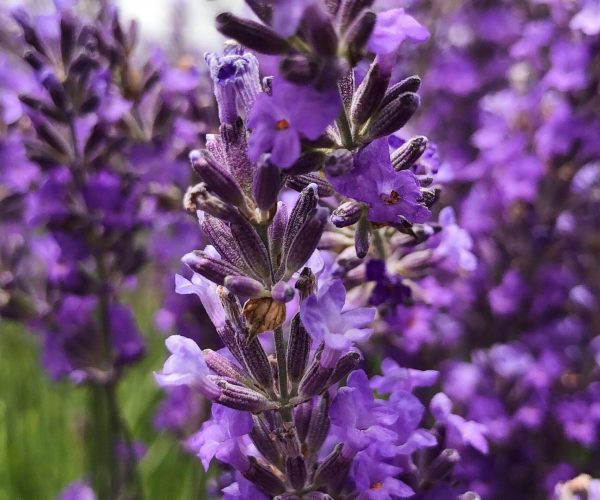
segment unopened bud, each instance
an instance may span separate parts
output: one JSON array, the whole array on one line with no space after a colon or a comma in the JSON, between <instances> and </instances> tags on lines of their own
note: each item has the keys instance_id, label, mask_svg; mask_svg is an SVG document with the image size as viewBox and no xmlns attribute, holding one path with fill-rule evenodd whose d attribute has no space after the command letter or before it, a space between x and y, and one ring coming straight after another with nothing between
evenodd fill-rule
<instances>
[{"instance_id":1,"label":"unopened bud","mask_svg":"<svg viewBox=\"0 0 600 500\"><path fill-rule=\"evenodd\" d=\"M370 123L364 135L364 140L368 142L378 138L392 134L403 127L415 113L420 103L420 99L418 95L413 93L405 93L396 99L382 108L375 119Z\"/></svg>"},{"instance_id":2,"label":"unopened bud","mask_svg":"<svg viewBox=\"0 0 600 500\"><path fill-rule=\"evenodd\" d=\"M367 121L374 111L379 107L380 103L384 96L390 80L391 74L386 71L382 71L380 65L376 61L371 64L368 72L357 89L353 99L350 115L353 126L357 128Z\"/></svg>"},{"instance_id":3,"label":"unopened bud","mask_svg":"<svg viewBox=\"0 0 600 500\"><path fill-rule=\"evenodd\" d=\"M298 313L292 319L290 330L290 334L287 352L287 362L288 376L293 383L299 382L302 378L304 374L310 353L310 349L312 342L310 336L304 327Z\"/></svg>"},{"instance_id":4,"label":"unopened bud","mask_svg":"<svg viewBox=\"0 0 600 500\"><path fill-rule=\"evenodd\" d=\"M398 171L407 169L413 166L426 150L428 141L426 137L422 136L418 136L413 138L412 138L406 142L392 153L391 160L394 170Z\"/></svg>"},{"instance_id":5,"label":"unopened bud","mask_svg":"<svg viewBox=\"0 0 600 500\"><path fill-rule=\"evenodd\" d=\"M311 174L299 175L295 175L288 178L286 182L286 186L300 192L310 184L317 184L318 197L327 197L335 194L335 190L331 184L321 175L318 173L309 173Z\"/></svg>"},{"instance_id":6,"label":"unopened bud","mask_svg":"<svg viewBox=\"0 0 600 500\"><path fill-rule=\"evenodd\" d=\"M364 203L358 202L353 200L351 201L347 201L343 203L336 209L333 212L330 219L335 226L341 228L352 225L358 222L367 207Z\"/></svg>"},{"instance_id":7,"label":"unopened bud","mask_svg":"<svg viewBox=\"0 0 600 500\"><path fill-rule=\"evenodd\" d=\"M230 290L233 293L239 296L248 297L256 297L267 292L263 284L252 278L245 276L237 276L227 276L224 281L224 286Z\"/></svg>"},{"instance_id":8,"label":"unopened bud","mask_svg":"<svg viewBox=\"0 0 600 500\"><path fill-rule=\"evenodd\" d=\"M407 92L417 93L420 87L421 83L421 79L416 75L408 77L390 87L383 98L381 105L383 107L397 99L401 95Z\"/></svg>"},{"instance_id":9,"label":"unopened bud","mask_svg":"<svg viewBox=\"0 0 600 500\"><path fill-rule=\"evenodd\" d=\"M263 158L258 164L255 172L253 184L253 196L257 206L263 210L269 210L276 204L280 186L280 180L281 174L280 169L267 158Z\"/></svg>"},{"instance_id":10,"label":"unopened bud","mask_svg":"<svg viewBox=\"0 0 600 500\"><path fill-rule=\"evenodd\" d=\"M244 203L244 196L234 177L227 170L224 166L220 165L208 151L203 151L193 150L189 156L192 167L206 185L209 190L213 192L224 201L238 207Z\"/></svg>"},{"instance_id":11,"label":"unopened bud","mask_svg":"<svg viewBox=\"0 0 600 500\"><path fill-rule=\"evenodd\" d=\"M230 13L224 13L217 16L216 21L217 30L224 35L228 37L233 38L243 45L253 50L266 54L281 54L287 52L290 47L287 41L281 37L271 29L257 22L240 18Z\"/></svg>"}]
</instances>

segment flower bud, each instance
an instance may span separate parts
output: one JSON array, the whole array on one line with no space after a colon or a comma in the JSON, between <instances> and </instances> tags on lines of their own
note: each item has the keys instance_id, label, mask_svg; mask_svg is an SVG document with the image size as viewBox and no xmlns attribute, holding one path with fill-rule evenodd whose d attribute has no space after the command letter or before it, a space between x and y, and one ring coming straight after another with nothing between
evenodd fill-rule
<instances>
[{"instance_id":1,"label":"flower bud","mask_svg":"<svg viewBox=\"0 0 600 500\"><path fill-rule=\"evenodd\" d=\"M421 79L416 75L408 77L390 87L385 94L381 103L381 108L389 104L395 100L401 95L407 92L417 93L420 87L421 83Z\"/></svg>"},{"instance_id":2,"label":"flower bud","mask_svg":"<svg viewBox=\"0 0 600 500\"><path fill-rule=\"evenodd\" d=\"M332 213L330 220L336 227L341 228L355 224L361 217L367 207L364 203L351 200L343 203L336 209Z\"/></svg>"},{"instance_id":3,"label":"flower bud","mask_svg":"<svg viewBox=\"0 0 600 500\"><path fill-rule=\"evenodd\" d=\"M60 48L63 67L68 67L75 47L76 39L76 32L77 26L74 17L66 11L63 11L60 21Z\"/></svg>"},{"instance_id":4,"label":"flower bud","mask_svg":"<svg viewBox=\"0 0 600 500\"><path fill-rule=\"evenodd\" d=\"M241 217L236 207L224 201L208 191L207 187L203 182L189 188L185 193L183 203L185 209L189 212L195 214L200 210L223 220L231 222L238 221Z\"/></svg>"},{"instance_id":5,"label":"flower bud","mask_svg":"<svg viewBox=\"0 0 600 500\"><path fill-rule=\"evenodd\" d=\"M391 74L383 71L376 60L371 65L368 72L357 89L354 96L350 112L350 116L353 127L358 128L375 112L384 96L390 80Z\"/></svg>"},{"instance_id":6,"label":"flower bud","mask_svg":"<svg viewBox=\"0 0 600 500\"><path fill-rule=\"evenodd\" d=\"M318 485L325 485L334 479L338 479L347 474L349 467L352 462L352 458L346 458L342 452L343 446L342 444L338 444L335 448L324 460L318 467L315 473L314 483Z\"/></svg>"},{"instance_id":7,"label":"flower bud","mask_svg":"<svg viewBox=\"0 0 600 500\"><path fill-rule=\"evenodd\" d=\"M312 399L306 402L299 405L295 408L293 417L298 437L301 442L304 442L307 435L310 424L313 406Z\"/></svg>"},{"instance_id":8,"label":"flower bud","mask_svg":"<svg viewBox=\"0 0 600 500\"><path fill-rule=\"evenodd\" d=\"M335 177L349 173L354 168L353 157L351 152L346 149L337 149L327 157L324 163L324 169L326 174L332 177Z\"/></svg>"},{"instance_id":9,"label":"flower bud","mask_svg":"<svg viewBox=\"0 0 600 500\"><path fill-rule=\"evenodd\" d=\"M285 254L311 211L316 207L317 201L317 193L318 189L315 184L310 184L304 189L302 191L289 217L284 234L283 241L283 253Z\"/></svg>"},{"instance_id":10,"label":"flower bud","mask_svg":"<svg viewBox=\"0 0 600 500\"><path fill-rule=\"evenodd\" d=\"M311 454L316 455L321 448L329 432L330 427L329 410L329 397L326 392L320 399L319 403L314 408L311 416L310 423L306 439L306 443L308 451Z\"/></svg>"},{"instance_id":11,"label":"flower bud","mask_svg":"<svg viewBox=\"0 0 600 500\"><path fill-rule=\"evenodd\" d=\"M253 184L253 196L257 206L262 210L269 210L275 205L279 193L281 173L279 168L268 159L263 157L259 162L256 169Z\"/></svg>"},{"instance_id":12,"label":"flower bud","mask_svg":"<svg viewBox=\"0 0 600 500\"><path fill-rule=\"evenodd\" d=\"M195 150L190 153L189 157L192 167L210 191L214 192L221 199L226 202L236 206L241 206L244 202L244 196L239 186L233 176L223 166L219 164L207 150L201 151Z\"/></svg>"},{"instance_id":13,"label":"flower bud","mask_svg":"<svg viewBox=\"0 0 600 500\"><path fill-rule=\"evenodd\" d=\"M236 331L232 324L230 320L226 320L224 324L216 329L219 337L222 343L242 366L245 366L245 362L237 339Z\"/></svg>"},{"instance_id":14,"label":"flower bud","mask_svg":"<svg viewBox=\"0 0 600 500\"><path fill-rule=\"evenodd\" d=\"M443 450L428 467L425 473L425 476L422 480L420 486L423 487L427 487L440 481L441 481L450 474L452 470L460 460L460 456L457 450L448 448Z\"/></svg>"},{"instance_id":15,"label":"flower bud","mask_svg":"<svg viewBox=\"0 0 600 500\"><path fill-rule=\"evenodd\" d=\"M229 225L220 219L206 214L200 218L200 225L203 235L207 237L209 241L217 251L221 257L243 271L247 269L238 245L231 232Z\"/></svg>"},{"instance_id":16,"label":"flower bud","mask_svg":"<svg viewBox=\"0 0 600 500\"><path fill-rule=\"evenodd\" d=\"M377 17L375 13L371 11L363 11L355 21L350 26L345 34L344 41L346 48L348 60L352 66L356 65L360 60L365 47L374 29Z\"/></svg>"},{"instance_id":17,"label":"flower bud","mask_svg":"<svg viewBox=\"0 0 600 500\"><path fill-rule=\"evenodd\" d=\"M280 281L274 285L271 291L271 294L274 300L283 304L288 302L293 299L295 294L293 289L288 283L283 281Z\"/></svg>"},{"instance_id":18,"label":"flower bud","mask_svg":"<svg viewBox=\"0 0 600 500\"><path fill-rule=\"evenodd\" d=\"M250 467L247 471L243 473L244 477L256 485L260 489L270 495L277 495L285 492L285 485L270 469L262 465L253 457L249 457Z\"/></svg>"},{"instance_id":19,"label":"flower bud","mask_svg":"<svg viewBox=\"0 0 600 500\"><path fill-rule=\"evenodd\" d=\"M374 3L374 0L342 0L337 11L337 16L341 33L345 32L363 9L368 8Z\"/></svg>"},{"instance_id":20,"label":"flower bud","mask_svg":"<svg viewBox=\"0 0 600 500\"><path fill-rule=\"evenodd\" d=\"M334 369L323 367L320 363L316 356L314 361L302 380L300 384L299 391L304 397L309 397L318 395L327 389L329 379Z\"/></svg>"},{"instance_id":21,"label":"flower bud","mask_svg":"<svg viewBox=\"0 0 600 500\"><path fill-rule=\"evenodd\" d=\"M239 343L243 358L247 369L259 386L268 391L272 390L273 382L273 374L268 357L257 337L250 339L251 338L240 339Z\"/></svg>"},{"instance_id":22,"label":"flower bud","mask_svg":"<svg viewBox=\"0 0 600 500\"><path fill-rule=\"evenodd\" d=\"M278 448L275 443L271 430L267 421L262 416L252 415L253 427L249 435L252 441L260 453L273 464L277 466L281 465L282 458Z\"/></svg>"},{"instance_id":23,"label":"flower bud","mask_svg":"<svg viewBox=\"0 0 600 500\"><path fill-rule=\"evenodd\" d=\"M297 313L292 320L290 328L290 333L287 352L287 366L289 379L294 383L298 383L302 379L309 357L312 341L310 336L302 324L299 313Z\"/></svg>"},{"instance_id":24,"label":"flower bud","mask_svg":"<svg viewBox=\"0 0 600 500\"><path fill-rule=\"evenodd\" d=\"M286 186L300 192L311 183L317 184L318 194L319 197L327 197L335 194L335 190L331 184L321 175L317 173L308 173L310 174L299 175L295 175L288 178L286 182Z\"/></svg>"},{"instance_id":25,"label":"flower bud","mask_svg":"<svg viewBox=\"0 0 600 500\"><path fill-rule=\"evenodd\" d=\"M325 57L331 57L335 56L337 52L338 42L337 35L328 15L318 3L314 3L305 10L304 16L304 20L308 33L307 37L308 41L315 52L319 55Z\"/></svg>"},{"instance_id":26,"label":"flower bud","mask_svg":"<svg viewBox=\"0 0 600 500\"><path fill-rule=\"evenodd\" d=\"M360 218L357 225L355 235L355 248L357 257L361 258L361 259L365 257L369 251L371 235L371 227L369 222L367 218L367 212L365 211Z\"/></svg>"},{"instance_id":27,"label":"flower bud","mask_svg":"<svg viewBox=\"0 0 600 500\"><path fill-rule=\"evenodd\" d=\"M422 136L416 136L406 142L392 153L391 160L394 170L398 171L407 169L413 166L426 150L428 141L426 137Z\"/></svg>"},{"instance_id":28,"label":"flower bud","mask_svg":"<svg viewBox=\"0 0 600 500\"><path fill-rule=\"evenodd\" d=\"M290 47L287 41L281 37L271 29L257 22L240 18L230 13L224 13L217 16L216 21L217 30L224 35L234 39L244 46L261 53L268 54L280 54L288 52Z\"/></svg>"},{"instance_id":29,"label":"flower bud","mask_svg":"<svg viewBox=\"0 0 600 500\"><path fill-rule=\"evenodd\" d=\"M274 268L278 268L280 264L280 258L283 246L284 235L288 221L288 213L286 205L280 201L277 205L277 210L275 215L268 230L270 253Z\"/></svg>"},{"instance_id":30,"label":"flower bud","mask_svg":"<svg viewBox=\"0 0 600 500\"><path fill-rule=\"evenodd\" d=\"M326 208L317 208L310 214L307 219L301 227L293 241L290 245L286 257L285 266L284 279L289 279L299 268L305 264L317 247L328 220L329 212Z\"/></svg>"},{"instance_id":31,"label":"flower bud","mask_svg":"<svg viewBox=\"0 0 600 500\"><path fill-rule=\"evenodd\" d=\"M243 372L240 368L235 365L228 359L224 356L210 349L205 349L203 352L204 358L208 367L216 374L220 376L235 380L241 383L245 383L248 379L247 374Z\"/></svg>"},{"instance_id":32,"label":"flower bud","mask_svg":"<svg viewBox=\"0 0 600 500\"><path fill-rule=\"evenodd\" d=\"M259 413L273 408L273 404L263 395L251 389L241 386L232 384L224 380L217 380L217 386L222 390L216 401L225 406L242 411L247 411L253 413Z\"/></svg>"},{"instance_id":33,"label":"flower bud","mask_svg":"<svg viewBox=\"0 0 600 500\"><path fill-rule=\"evenodd\" d=\"M245 276L237 276L227 276L224 281L224 286L236 295L244 297L256 297L267 292L263 284L252 278Z\"/></svg>"},{"instance_id":34,"label":"flower bud","mask_svg":"<svg viewBox=\"0 0 600 500\"><path fill-rule=\"evenodd\" d=\"M311 151L300 154L301 155L290 168L285 169L285 173L292 176L297 175L307 174L318 170L321 166L325 157L323 153L318 151Z\"/></svg>"},{"instance_id":35,"label":"flower bud","mask_svg":"<svg viewBox=\"0 0 600 500\"><path fill-rule=\"evenodd\" d=\"M369 125L364 136L364 141L369 142L377 138L392 134L403 127L415 113L420 103L420 99L418 94L408 92L403 94L382 108L374 120Z\"/></svg>"},{"instance_id":36,"label":"flower bud","mask_svg":"<svg viewBox=\"0 0 600 500\"><path fill-rule=\"evenodd\" d=\"M230 275L240 275L241 273L239 269L224 260L215 258L208 255L202 251L197 250L187 254L182 258L182 262L192 269L195 272L218 284L223 284L226 277Z\"/></svg>"},{"instance_id":37,"label":"flower bud","mask_svg":"<svg viewBox=\"0 0 600 500\"><path fill-rule=\"evenodd\" d=\"M315 77L318 71L318 65L306 56L302 55L292 55L282 59L279 66L280 74L287 80L293 83L300 84L306 84L312 81Z\"/></svg>"},{"instance_id":38,"label":"flower bud","mask_svg":"<svg viewBox=\"0 0 600 500\"><path fill-rule=\"evenodd\" d=\"M329 383L331 385L337 384L339 382L357 367L360 361L360 353L353 351L342 356L337 362L333 371L330 378Z\"/></svg>"},{"instance_id":39,"label":"flower bud","mask_svg":"<svg viewBox=\"0 0 600 500\"><path fill-rule=\"evenodd\" d=\"M421 200L420 200L422 204L429 208L438 201L441 194L441 190L438 186L431 188L421 188Z\"/></svg>"},{"instance_id":40,"label":"flower bud","mask_svg":"<svg viewBox=\"0 0 600 500\"><path fill-rule=\"evenodd\" d=\"M271 275L269 254L262 240L252 225L244 219L240 219L237 223L232 223L230 227L232 234L237 241L240 252L247 267L251 271L254 278L261 280L269 280Z\"/></svg>"},{"instance_id":41,"label":"flower bud","mask_svg":"<svg viewBox=\"0 0 600 500\"><path fill-rule=\"evenodd\" d=\"M298 455L294 457L288 457L286 460L286 476L293 487L297 490L302 490L305 484L307 476L306 464L303 455Z\"/></svg>"}]
</instances>

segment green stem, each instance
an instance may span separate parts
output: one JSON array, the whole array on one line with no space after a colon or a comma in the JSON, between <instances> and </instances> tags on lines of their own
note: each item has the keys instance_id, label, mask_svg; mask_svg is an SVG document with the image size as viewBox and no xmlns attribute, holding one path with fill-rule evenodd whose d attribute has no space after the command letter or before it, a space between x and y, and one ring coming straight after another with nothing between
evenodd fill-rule
<instances>
[{"instance_id":1,"label":"green stem","mask_svg":"<svg viewBox=\"0 0 600 500\"><path fill-rule=\"evenodd\" d=\"M342 109L336 121L340 133L342 144L346 149L352 149L353 141L351 129L345 109Z\"/></svg>"},{"instance_id":2,"label":"green stem","mask_svg":"<svg viewBox=\"0 0 600 500\"><path fill-rule=\"evenodd\" d=\"M286 407L289 400L288 385L287 368L285 348L283 336L283 331L281 327L277 327L274 331L274 337L278 370L278 379L281 403ZM291 413L289 408L283 408L281 411L283 417L285 421L291 421Z\"/></svg>"}]
</instances>

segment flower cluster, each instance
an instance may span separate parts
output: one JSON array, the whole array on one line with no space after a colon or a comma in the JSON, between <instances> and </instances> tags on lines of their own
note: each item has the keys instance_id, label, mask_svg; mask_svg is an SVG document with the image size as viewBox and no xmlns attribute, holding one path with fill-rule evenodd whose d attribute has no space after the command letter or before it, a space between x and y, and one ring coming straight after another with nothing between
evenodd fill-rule
<instances>
[{"instance_id":1,"label":"flower cluster","mask_svg":"<svg viewBox=\"0 0 600 500\"><path fill-rule=\"evenodd\" d=\"M122 296L132 289L150 253L154 262L170 265L174 253L168 242L152 243L159 231L163 235L185 230L191 243L198 241L178 206L181 188L190 182L185 157L180 154L198 141L206 112L194 94L202 81L194 67L170 68L159 52L140 65L133 55L138 32L134 23L125 28L114 9L105 4L93 20L77 14L75 5L62 1L50 15L33 16L24 8L16 8L2 23L13 43L3 57L0 155L3 165L0 180L0 206L3 236L0 246L0 315L24 322L42 338L42 364L52 379L64 379L91 387L90 425L107 443L105 456L94 456L96 465L89 478L101 498L118 497L131 487L137 453L121 417L115 390L125 368L144 355L145 342L136 325L132 309Z\"/></svg>"},{"instance_id":2,"label":"flower cluster","mask_svg":"<svg viewBox=\"0 0 600 500\"><path fill-rule=\"evenodd\" d=\"M419 282L435 269L453 275L474 269L470 238L457 225L450 208L442 214L439 223L430 221L440 190L432 184L439 165L435 149L422 135L406 139L397 134L419 107L419 77L397 78L392 73L403 40L424 41L429 33L402 9L370 9L371 2L344 0L340 2L247 2L261 22L243 19L226 12L217 17L217 29L238 42L227 42L223 55L208 53L205 58L213 81L220 119L219 133L207 136L205 149L191 151L190 163L200 182L189 188L183 200L186 211L197 215L207 246L182 257L193 274L176 278L177 293L198 296L224 347L202 350L193 339L175 335L166 339L170 357L155 376L159 386L188 388L212 402L212 417L186 441L186 447L198 455L206 470L213 458L235 470L235 481L222 489L226 498L391 498L461 494L448 478L460 457L455 447L471 446L485 453L488 447L483 426L453 413L449 397L439 392L431 400L429 412L436 428L423 428L426 408L414 392L437 384L437 372L404 369L390 359L383 363L383 374L370 379L359 366L364 356L359 350L373 334L377 304L381 312L428 300L419 293ZM246 49L277 56L277 74L260 79L258 58ZM386 270L388 258L402 276L398 279ZM371 294L358 284L366 280L377 282Z\"/></svg>"},{"instance_id":3,"label":"flower cluster","mask_svg":"<svg viewBox=\"0 0 600 500\"><path fill-rule=\"evenodd\" d=\"M490 443L489 456L464 454L460 472L483 497L504 498L517 492L528 497L552 495L555 484L582 472L595 470L597 462L592 451L598 442L598 253L592 242L598 232L598 190L600 149L593 135L598 128L598 52L600 17L597 1L572 2L545 1L532 4L499 1L445 6L439 13L431 12L427 2L412 2L435 31L422 89L426 104L419 121L435 137L447 160L439 174L447 182L444 193L457 209L457 220L472 235L472 250L479 262L471 277L453 287L441 323L439 315L411 325L404 335L417 341L428 335L427 347L416 351L411 361L417 368L433 356L445 360L442 370L442 388L460 407L461 415L485 425ZM567 457L581 457L575 463Z\"/></svg>"}]
</instances>

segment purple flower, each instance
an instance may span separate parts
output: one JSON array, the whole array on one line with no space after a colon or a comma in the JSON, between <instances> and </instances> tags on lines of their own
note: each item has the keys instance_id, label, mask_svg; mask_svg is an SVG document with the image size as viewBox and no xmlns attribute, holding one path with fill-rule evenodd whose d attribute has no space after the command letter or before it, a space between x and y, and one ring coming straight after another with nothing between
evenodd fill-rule
<instances>
[{"instance_id":1,"label":"purple flower","mask_svg":"<svg viewBox=\"0 0 600 500\"><path fill-rule=\"evenodd\" d=\"M445 207L440 211L439 218L439 222L443 229L441 233L439 241L433 252L433 258L439 263L440 267L451 272L461 272L465 273L474 271L477 265L477 260L475 256L472 252L473 246L473 242L471 237L468 232L458 226L454 211L451 207Z\"/></svg>"},{"instance_id":2,"label":"purple flower","mask_svg":"<svg viewBox=\"0 0 600 500\"><path fill-rule=\"evenodd\" d=\"M527 293L528 288L520 274L517 271L509 270L504 276L500 284L489 291L488 295L491 307L498 315L507 315L515 313Z\"/></svg>"},{"instance_id":3,"label":"purple flower","mask_svg":"<svg viewBox=\"0 0 600 500\"><path fill-rule=\"evenodd\" d=\"M425 222L430 216L430 211L420 202L421 198L420 185L414 173L408 170L404 170L397 172L392 168L387 138L380 138L360 150L354 155L353 168L348 172L338 176L328 176L328 179L338 192L367 204L369 208L368 219L373 222L392 224L400 224L400 217L404 217L410 221L418 223Z\"/></svg>"},{"instance_id":4,"label":"purple flower","mask_svg":"<svg viewBox=\"0 0 600 500\"><path fill-rule=\"evenodd\" d=\"M407 303L411 295L411 291L409 287L404 284L399 276L388 274L385 265L385 261L375 259L368 262L366 268L366 276L367 280L377 282L369 298L369 305L378 306L386 302L391 305Z\"/></svg>"},{"instance_id":5,"label":"purple flower","mask_svg":"<svg viewBox=\"0 0 600 500\"><path fill-rule=\"evenodd\" d=\"M368 43L369 50L376 54L384 55L396 52L403 41L407 39L410 39L416 42L423 42L429 38L429 31L411 16L405 13L404 9L398 8L382 12L377 15L377 20L375 26Z\"/></svg>"},{"instance_id":6,"label":"purple flower","mask_svg":"<svg viewBox=\"0 0 600 500\"><path fill-rule=\"evenodd\" d=\"M238 472L236 472L236 481L232 483L228 486L222 489L223 494L223 500L245 500L249 499L258 500L268 500L268 497L243 476Z\"/></svg>"},{"instance_id":7,"label":"purple flower","mask_svg":"<svg viewBox=\"0 0 600 500\"><path fill-rule=\"evenodd\" d=\"M385 358L382 363L381 367L383 374L372 377L370 384L372 388L376 390L380 393L394 393L398 391L403 391L410 392L417 387L429 387L435 384L437 381L439 373L433 370L425 370L425 371L409 368L402 367L396 362L389 358Z\"/></svg>"},{"instance_id":8,"label":"purple flower","mask_svg":"<svg viewBox=\"0 0 600 500\"><path fill-rule=\"evenodd\" d=\"M263 93L258 95L248 119L248 126L252 131L248 146L248 157L256 162L262 153L271 152L271 162L282 168L289 168L299 156L301 151L300 138L317 139L325 129L338 115L341 105L337 89L320 92L310 86L292 84L277 76L273 81L273 89L272 96Z\"/></svg>"},{"instance_id":9,"label":"purple flower","mask_svg":"<svg viewBox=\"0 0 600 500\"><path fill-rule=\"evenodd\" d=\"M221 327L225 322L225 313L216 293L216 285L212 282L195 272L190 280L178 274L175 275L176 292L183 295L194 294L198 296L211 321L216 328Z\"/></svg>"},{"instance_id":10,"label":"purple flower","mask_svg":"<svg viewBox=\"0 0 600 500\"><path fill-rule=\"evenodd\" d=\"M331 405L330 412L331 423L338 428L337 432L346 447L355 452L365 450L372 442L381 447L392 444L397 440L397 433L388 428L398 420L398 414L384 400L375 400L369 385L368 379L364 371L358 369L349 376L347 386L340 389Z\"/></svg>"},{"instance_id":11,"label":"purple flower","mask_svg":"<svg viewBox=\"0 0 600 500\"><path fill-rule=\"evenodd\" d=\"M242 47L235 45L225 49L223 56L219 56L214 53L205 53L205 59L209 67L211 77L214 83L214 90L219 110L219 118L221 123L234 123L240 112L247 114L250 110L257 96L261 91L258 62L256 58L252 53L244 51Z\"/></svg>"},{"instance_id":12,"label":"purple flower","mask_svg":"<svg viewBox=\"0 0 600 500\"><path fill-rule=\"evenodd\" d=\"M180 386L182 385L191 387L197 390L209 399L216 399L221 392L215 383L207 378L209 374L209 370L204 359L202 352L196 343L192 339L176 335L167 338L165 343L171 355L165 363L161 372L155 372L155 378L158 384L163 387Z\"/></svg>"},{"instance_id":13,"label":"purple flower","mask_svg":"<svg viewBox=\"0 0 600 500\"><path fill-rule=\"evenodd\" d=\"M324 342L327 348L340 354L349 349L356 342L363 342L368 339L372 332L367 326L373 321L375 314L375 308L359 308L343 311L346 295L346 290L341 280L333 280L319 287L318 293L310 296L301 304L300 313L303 324L316 343Z\"/></svg>"},{"instance_id":14,"label":"purple flower","mask_svg":"<svg viewBox=\"0 0 600 500\"><path fill-rule=\"evenodd\" d=\"M166 398L162 403L159 410L154 419L154 426L158 429L162 430L179 431L195 423L200 417L201 410L199 399L192 389L186 386L177 386L169 390Z\"/></svg>"},{"instance_id":15,"label":"purple flower","mask_svg":"<svg viewBox=\"0 0 600 500\"><path fill-rule=\"evenodd\" d=\"M77 481L70 484L59 493L59 500L96 500L96 496L94 492L89 485L81 481Z\"/></svg>"},{"instance_id":16,"label":"purple flower","mask_svg":"<svg viewBox=\"0 0 600 500\"><path fill-rule=\"evenodd\" d=\"M220 461L243 469L247 468L247 462L240 448L239 438L248 434L252 429L252 419L249 413L235 410L216 404L212 405L212 419L203 423L201 430L187 439L186 447L196 453L207 472L211 461L215 457Z\"/></svg>"},{"instance_id":17,"label":"purple flower","mask_svg":"<svg viewBox=\"0 0 600 500\"><path fill-rule=\"evenodd\" d=\"M401 468L381 461L366 452L362 452L355 459L352 466L351 475L354 480L356 488L359 493L357 499L364 500L385 500L393 498L407 498L413 496L415 493L413 489L403 482L395 478L402 470Z\"/></svg>"},{"instance_id":18,"label":"purple flower","mask_svg":"<svg viewBox=\"0 0 600 500\"><path fill-rule=\"evenodd\" d=\"M570 28L574 30L580 30L585 34L589 36L593 36L600 33L600 3L596 0L588 0L583 2L584 4L580 11L570 20Z\"/></svg>"},{"instance_id":19,"label":"purple flower","mask_svg":"<svg viewBox=\"0 0 600 500\"><path fill-rule=\"evenodd\" d=\"M486 427L483 425L474 421L468 421L461 416L451 413L452 404L449 398L443 393L437 393L432 399L430 405L431 412L436 420L447 427L448 439L452 446L461 445L469 445L481 452L485 454L488 452L488 444L485 437Z\"/></svg>"}]
</instances>

